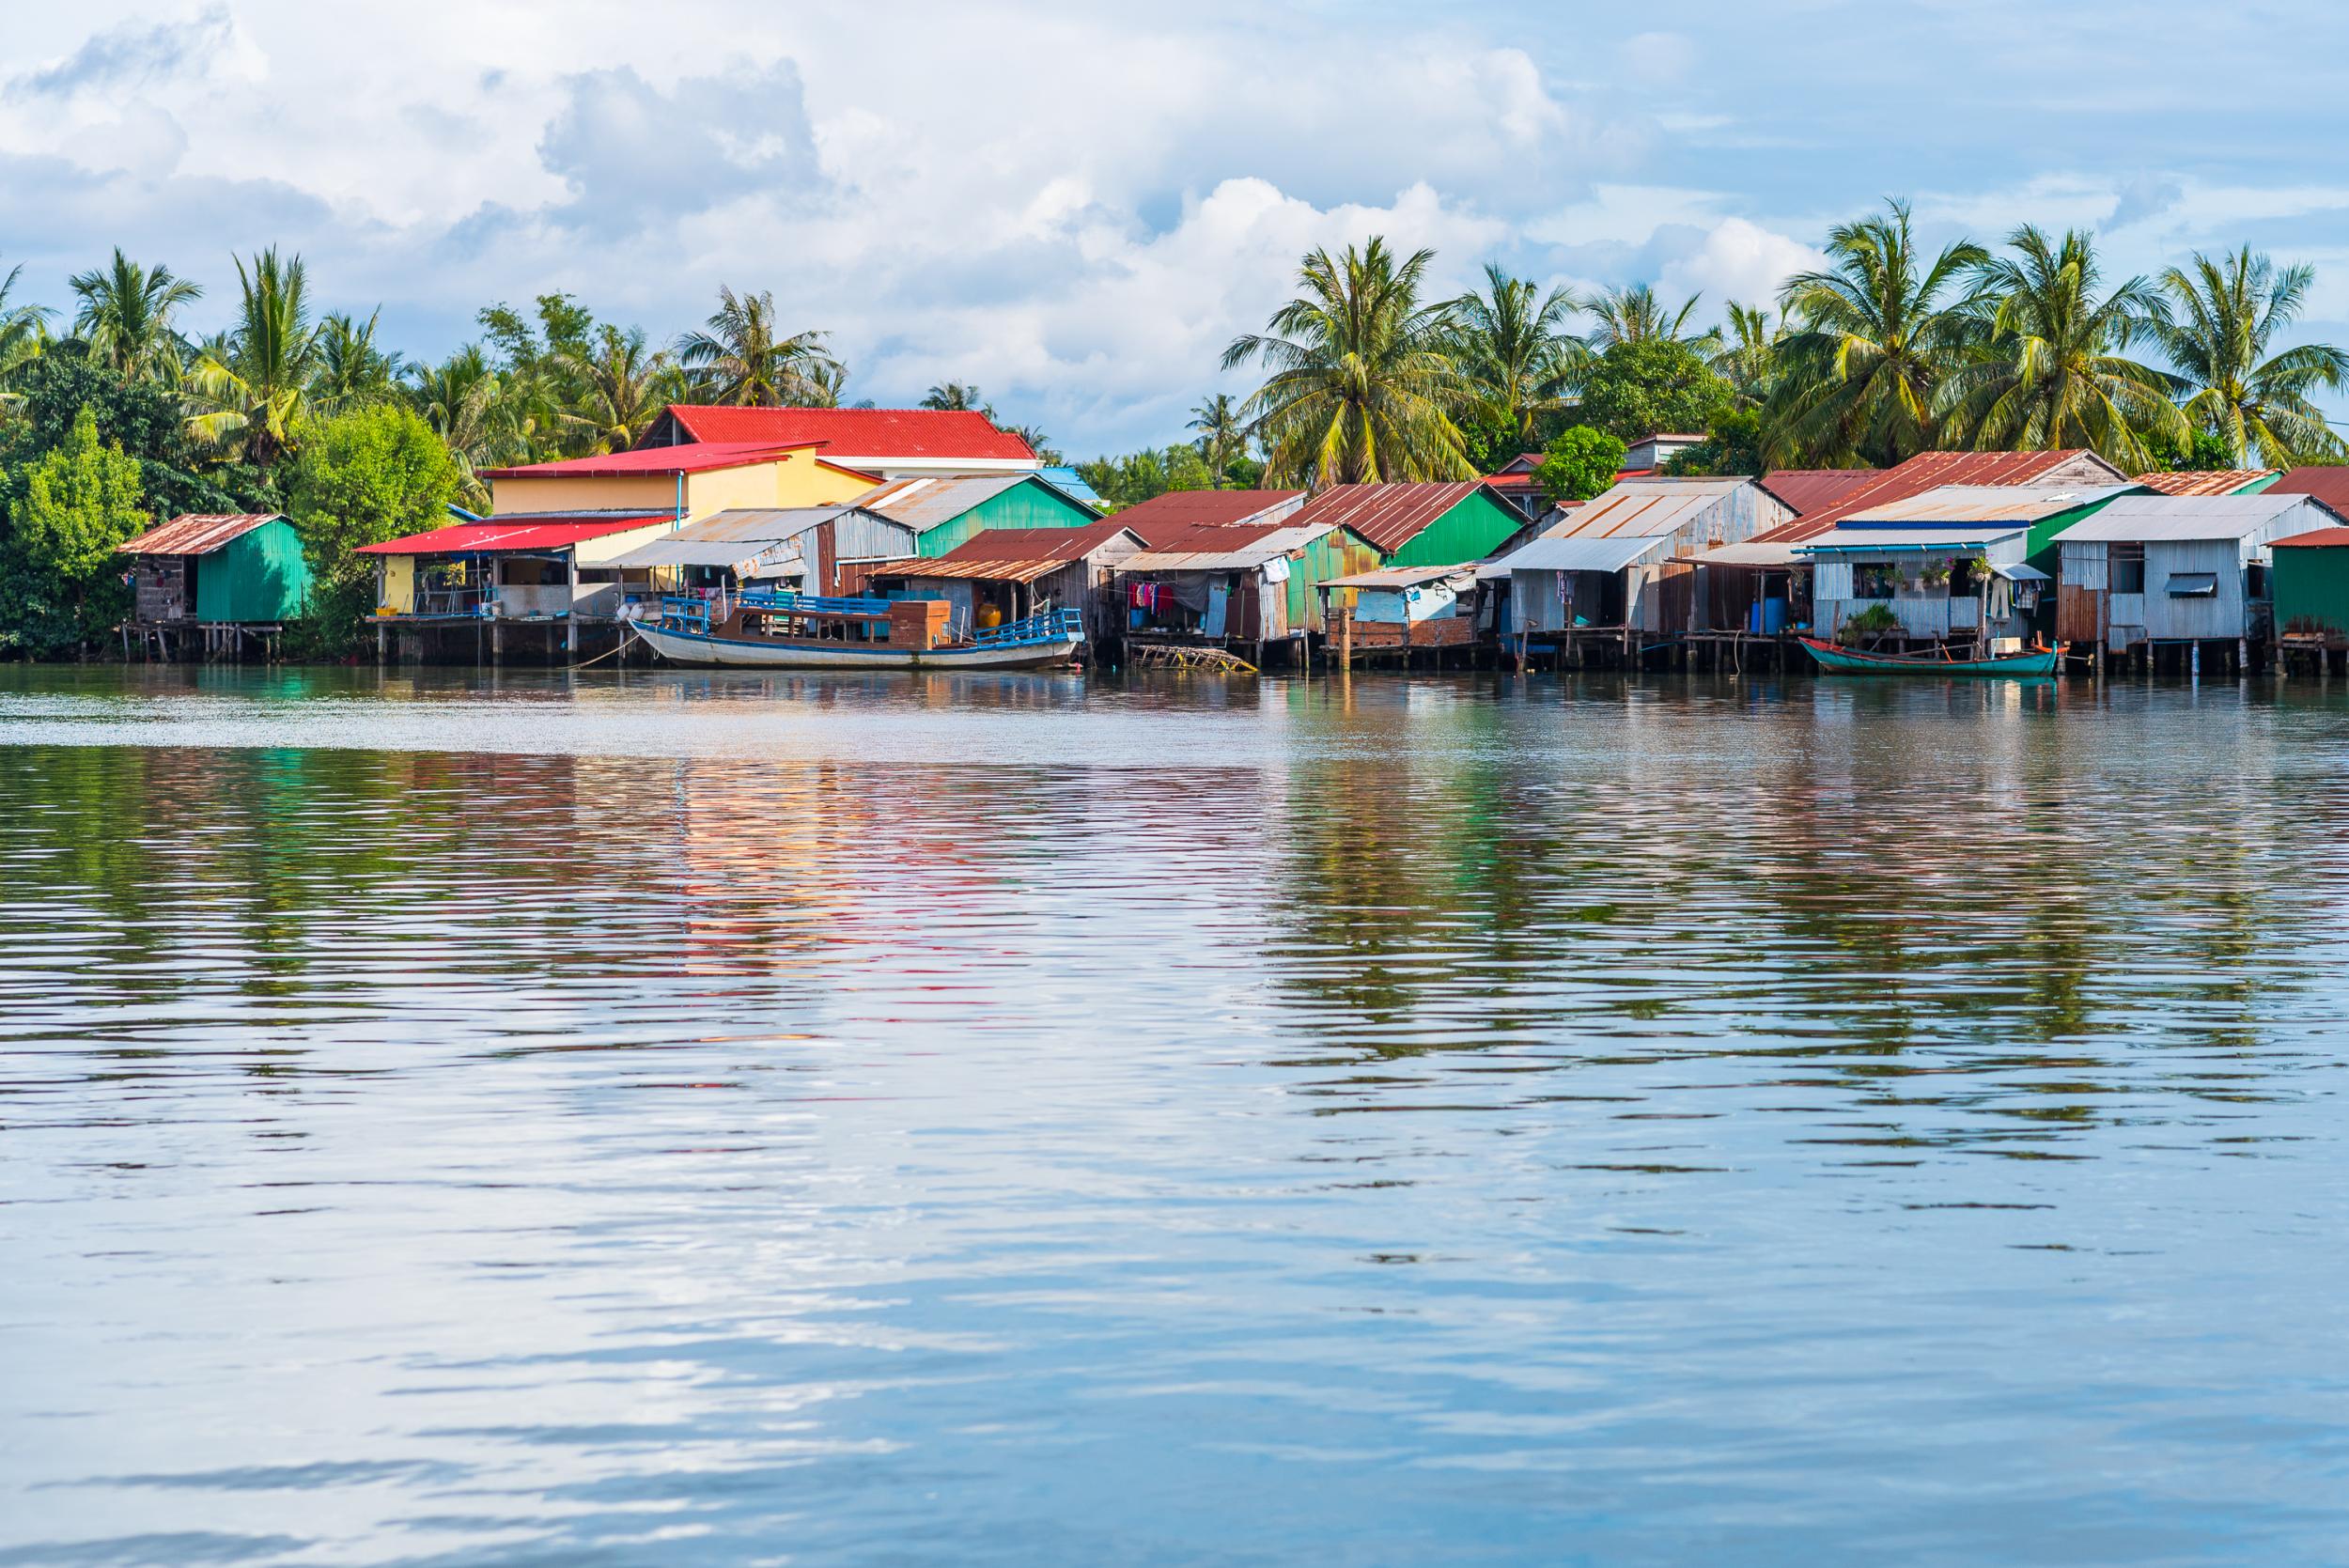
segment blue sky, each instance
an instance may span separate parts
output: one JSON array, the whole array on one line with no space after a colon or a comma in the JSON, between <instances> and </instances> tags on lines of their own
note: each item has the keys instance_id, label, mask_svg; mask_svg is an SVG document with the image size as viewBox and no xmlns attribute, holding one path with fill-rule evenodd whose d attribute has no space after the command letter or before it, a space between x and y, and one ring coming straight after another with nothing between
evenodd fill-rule
<instances>
[{"instance_id":1,"label":"blue sky","mask_svg":"<svg viewBox=\"0 0 2349 1568\"><path fill-rule=\"evenodd\" d=\"M707 314L717 285L772 289L788 322L831 331L859 396L896 404L948 377L978 383L1006 419L1039 425L1077 456L1173 439L1191 403L1219 387L1218 350L1283 299L1299 252L1376 233L1435 248L1447 291L1492 259L1541 279L1581 286L1652 280L1672 294L1756 300L1805 264L1827 225L1904 194L1932 237L1997 240L2019 222L2096 226L2116 277L2245 242L2319 268L2307 335L2349 343L2349 180L2337 149L2349 122L2349 20L2324 5L1917 4L1687 5L1652 10L1502 5L1114 6L406 1L395 6L245 0L95 4L15 14L0 87L0 265L25 264L20 295L62 305L68 278L120 244L209 286L189 323L218 326L235 288L230 254L275 242L304 254L325 303L382 313L384 334L404 350L435 355L474 334L478 306L558 287L662 339Z\"/></svg>"}]
</instances>

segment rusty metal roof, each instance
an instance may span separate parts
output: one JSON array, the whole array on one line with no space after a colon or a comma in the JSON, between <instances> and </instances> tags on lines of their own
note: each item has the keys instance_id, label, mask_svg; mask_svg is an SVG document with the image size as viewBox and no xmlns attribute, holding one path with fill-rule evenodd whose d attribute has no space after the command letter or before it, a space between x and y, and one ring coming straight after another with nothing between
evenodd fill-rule
<instances>
[{"instance_id":1,"label":"rusty metal roof","mask_svg":"<svg viewBox=\"0 0 2349 1568\"><path fill-rule=\"evenodd\" d=\"M1161 547L1128 557L1115 564L1119 573L1246 570L1296 552L1336 531L1332 524L1283 522L1263 530L1206 527L1192 530L1174 541L1174 548Z\"/></svg>"},{"instance_id":2,"label":"rusty metal roof","mask_svg":"<svg viewBox=\"0 0 2349 1568\"><path fill-rule=\"evenodd\" d=\"M2238 470L2155 472L2136 475L2137 483L2165 494L2174 496L2222 496L2240 492L2248 487L2279 474L2282 471L2270 469L2259 471Z\"/></svg>"},{"instance_id":3,"label":"rusty metal roof","mask_svg":"<svg viewBox=\"0 0 2349 1568\"><path fill-rule=\"evenodd\" d=\"M2338 509L2349 514L2349 466L2297 466L2288 471L2270 488L2269 493L2297 493L2313 495Z\"/></svg>"},{"instance_id":4,"label":"rusty metal roof","mask_svg":"<svg viewBox=\"0 0 2349 1568\"><path fill-rule=\"evenodd\" d=\"M278 519L283 513L260 514L182 514L116 547L117 552L135 555L203 555L212 552L243 535Z\"/></svg>"},{"instance_id":5,"label":"rusty metal roof","mask_svg":"<svg viewBox=\"0 0 2349 1568\"><path fill-rule=\"evenodd\" d=\"M1948 485L1998 486L2027 484L2051 471L2087 458L2107 469L2116 482L2124 476L2082 450L2065 450L2015 453L1936 452L1921 453L1890 469L1872 471L1868 482L1855 487L1843 498L1755 536L1756 543L1797 543L1819 537L1862 507L1879 505Z\"/></svg>"},{"instance_id":6,"label":"rusty metal roof","mask_svg":"<svg viewBox=\"0 0 2349 1568\"><path fill-rule=\"evenodd\" d=\"M1764 474L1758 481L1764 489L1792 508L1797 519L1831 506L1875 478L1880 471L1870 469L1777 470Z\"/></svg>"},{"instance_id":7,"label":"rusty metal roof","mask_svg":"<svg viewBox=\"0 0 2349 1568\"><path fill-rule=\"evenodd\" d=\"M2349 546L2349 527L2331 527L2283 537L2273 541L2274 548L2280 549L2288 547L2337 547Z\"/></svg>"},{"instance_id":8,"label":"rusty metal roof","mask_svg":"<svg viewBox=\"0 0 2349 1568\"><path fill-rule=\"evenodd\" d=\"M1313 497L1295 516L1299 523L1313 522L1324 527L1344 526L1385 552L1395 551L1484 485L1479 481L1336 485Z\"/></svg>"},{"instance_id":9,"label":"rusty metal roof","mask_svg":"<svg viewBox=\"0 0 2349 1568\"><path fill-rule=\"evenodd\" d=\"M875 570L874 576L919 580L937 579L1033 582L1086 557L1123 536L1141 546L1143 537L1113 519L1083 527L1059 529L984 530L940 558L910 560Z\"/></svg>"},{"instance_id":10,"label":"rusty metal roof","mask_svg":"<svg viewBox=\"0 0 2349 1568\"><path fill-rule=\"evenodd\" d=\"M1672 535L1716 505L1722 498L1752 481L1743 478L1665 481L1634 480L1622 483L1566 514L1562 520L1541 534L1543 538L1658 536Z\"/></svg>"},{"instance_id":11,"label":"rusty metal roof","mask_svg":"<svg viewBox=\"0 0 2349 1568\"><path fill-rule=\"evenodd\" d=\"M1209 489L1166 492L1116 512L1117 520L1157 546L1162 534L1170 536L1183 529L1206 524L1232 526L1266 521L1295 512L1305 497L1300 489Z\"/></svg>"}]
</instances>

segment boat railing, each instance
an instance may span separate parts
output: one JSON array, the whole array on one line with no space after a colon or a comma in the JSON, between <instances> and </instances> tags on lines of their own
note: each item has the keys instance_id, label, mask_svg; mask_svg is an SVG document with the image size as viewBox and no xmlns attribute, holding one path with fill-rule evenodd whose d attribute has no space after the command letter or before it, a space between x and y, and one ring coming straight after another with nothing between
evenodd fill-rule
<instances>
[{"instance_id":1,"label":"boat railing","mask_svg":"<svg viewBox=\"0 0 2349 1568\"><path fill-rule=\"evenodd\" d=\"M1045 612L977 632L974 641L978 645L992 647L1014 646L1083 638L1083 619L1081 612L1072 608L1062 608Z\"/></svg>"},{"instance_id":2,"label":"boat railing","mask_svg":"<svg viewBox=\"0 0 2349 1568\"><path fill-rule=\"evenodd\" d=\"M736 599L742 609L809 615L888 616L892 601L884 598L866 597L831 597L809 595L794 590L743 590Z\"/></svg>"}]
</instances>

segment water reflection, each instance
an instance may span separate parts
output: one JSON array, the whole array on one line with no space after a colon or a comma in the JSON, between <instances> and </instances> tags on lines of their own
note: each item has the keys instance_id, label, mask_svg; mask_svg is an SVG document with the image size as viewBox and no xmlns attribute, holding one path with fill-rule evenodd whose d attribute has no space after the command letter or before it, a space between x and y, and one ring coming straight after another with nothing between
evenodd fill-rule
<instances>
[{"instance_id":1,"label":"water reflection","mask_svg":"<svg viewBox=\"0 0 2349 1568\"><path fill-rule=\"evenodd\" d=\"M2349 722L2329 689L1563 678L1269 682L415 675L52 672L0 678L0 997L15 1028L0 1060L0 1561L379 1560L1392 1560L1397 1553L1500 1560L1742 1556L1943 1560L2321 1555L2339 1520L2331 1232Z\"/></svg>"}]
</instances>

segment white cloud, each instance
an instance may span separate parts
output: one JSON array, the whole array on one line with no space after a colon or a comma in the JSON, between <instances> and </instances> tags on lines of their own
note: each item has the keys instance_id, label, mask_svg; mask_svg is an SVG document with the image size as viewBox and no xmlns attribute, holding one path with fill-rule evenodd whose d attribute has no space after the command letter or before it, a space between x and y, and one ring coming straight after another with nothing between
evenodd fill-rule
<instances>
[{"instance_id":1,"label":"white cloud","mask_svg":"<svg viewBox=\"0 0 2349 1568\"><path fill-rule=\"evenodd\" d=\"M1732 299L1750 305L1773 303L1780 286L1794 273L1825 265L1827 258L1818 249L1735 216L1714 225L1695 251L1672 260L1662 269L1657 287L1666 298L1675 301L1702 292L1712 314Z\"/></svg>"}]
</instances>

